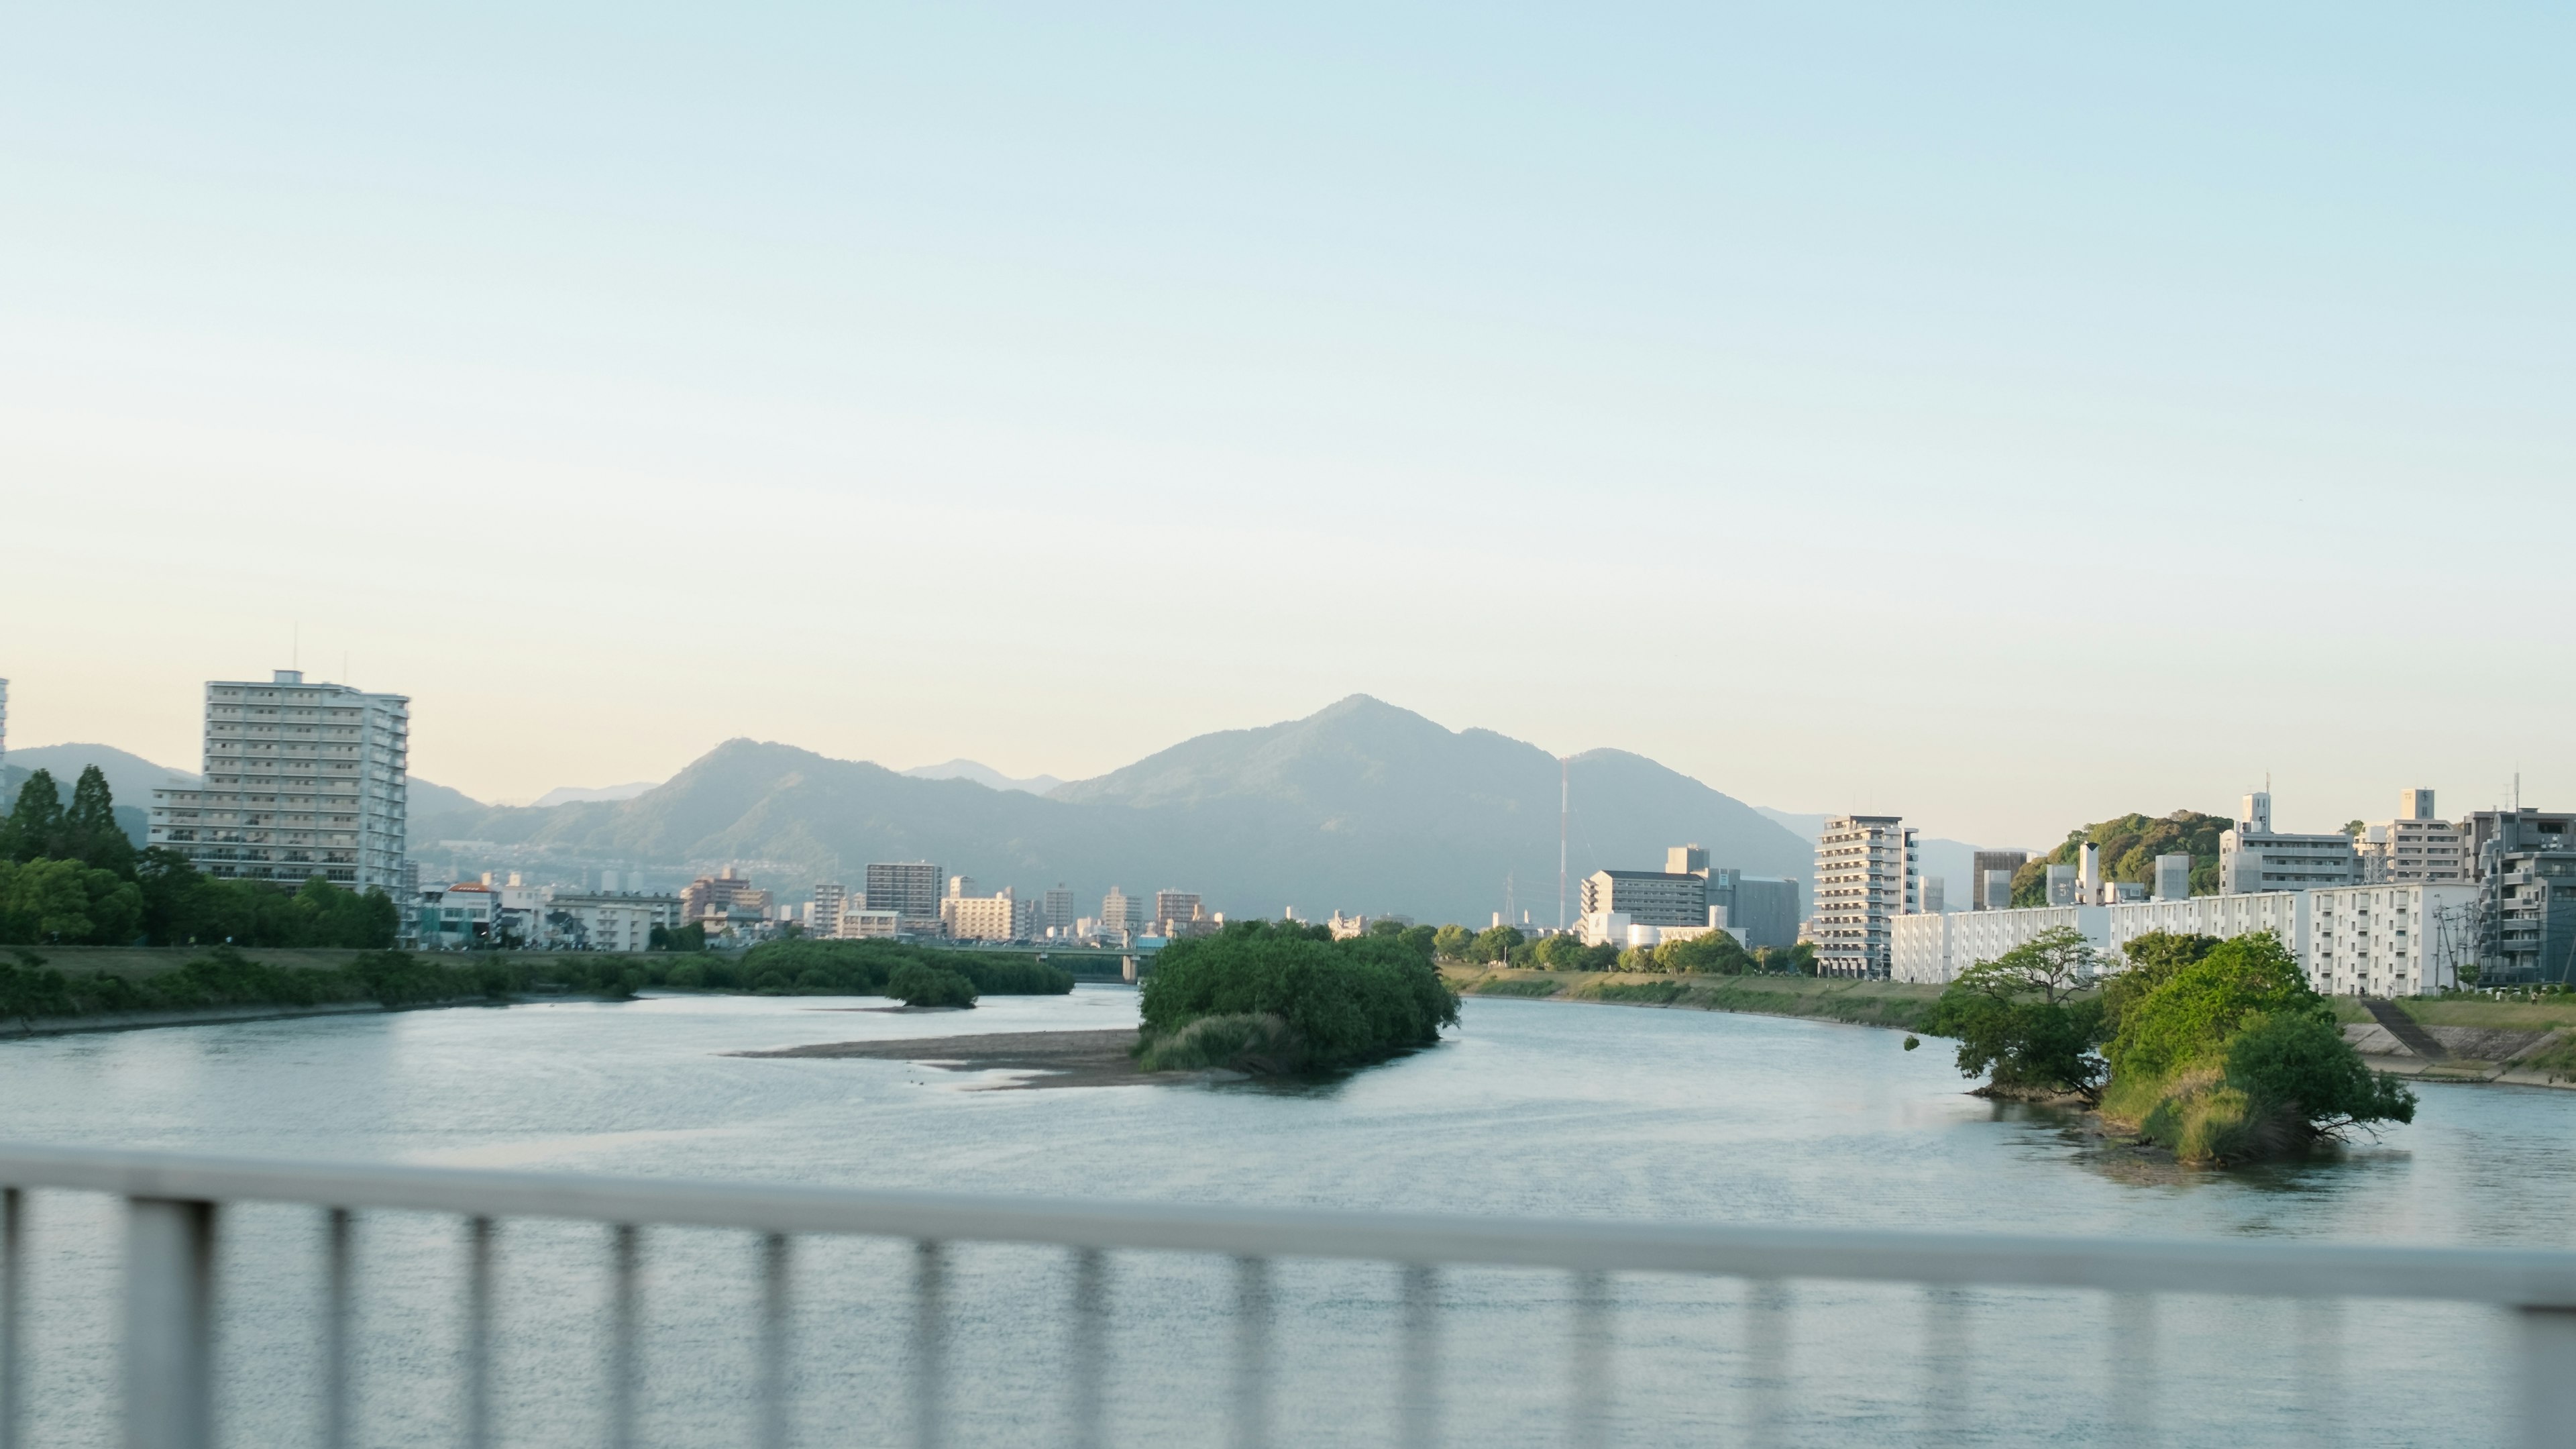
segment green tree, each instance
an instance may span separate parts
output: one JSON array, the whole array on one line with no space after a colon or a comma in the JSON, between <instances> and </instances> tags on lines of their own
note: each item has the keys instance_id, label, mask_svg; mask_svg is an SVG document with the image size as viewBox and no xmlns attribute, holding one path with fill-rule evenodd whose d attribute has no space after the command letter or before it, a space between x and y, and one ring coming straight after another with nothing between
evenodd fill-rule
<instances>
[{"instance_id":1,"label":"green tree","mask_svg":"<svg viewBox=\"0 0 2576 1449\"><path fill-rule=\"evenodd\" d=\"M894 968L887 981L886 994L913 1006L971 1007L976 1003L977 993L973 984L962 974L914 961L907 961ZM827 989L829 982L819 983Z\"/></svg>"},{"instance_id":2,"label":"green tree","mask_svg":"<svg viewBox=\"0 0 2576 1449\"><path fill-rule=\"evenodd\" d=\"M1415 925L1405 929L1398 938L1407 948L1415 951L1427 960L1435 959L1436 953L1437 929L1426 925Z\"/></svg>"},{"instance_id":3,"label":"green tree","mask_svg":"<svg viewBox=\"0 0 2576 1449\"><path fill-rule=\"evenodd\" d=\"M133 883L75 860L36 859L23 862L0 862L0 942L124 945L137 939L142 913L142 895Z\"/></svg>"},{"instance_id":4,"label":"green tree","mask_svg":"<svg viewBox=\"0 0 2576 1449\"><path fill-rule=\"evenodd\" d=\"M2300 1119L2318 1136L2341 1136L2348 1128L2384 1121L2411 1122L2416 1104L2414 1094L2395 1078L2369 1069L2329 1017L2309 1011L2249 1015L2242 1030L2226 1045L2225 1080L2229 1086L2245 1093L2257 1113Z\"/></svg>"},{"instance_id":5,"label":"green tree","mask_svg":"<svg viewBox=\"0 0 2576 1449\"><path fill-rule=\"evenodd\" d=\"M136 848L115 819L112 793L100 767L86 766L76 781L72 800L62 819L62 840L52 853L61 858L76 859L93 868L107 870L129 880L135 874Z\"/></svg>"},{"instance_id":6,"label":"green tree","mask_svg":"<svg viewBox=\"0 0 2576 1449\"><path fill-rule=\"evenodd\" d=\"M2199 960L2178 969L2160 985L2126 1008L2121 1029L2105 1052L2116 1075L2161 1078L2179 1068L2216 1057L2224 1044L2252 1015L2304 1012L2332 1019L2324 1001L2310 987L2294 955L2272 932L2262 932L2226 940Z\"/></svg>"},{"instance_id":7,"label":"green tree","mask_svg":"<svg viewBox=\"0 0 2576 1449\"><path fill-rule=\"evenodd\" d=\"M2118 1035L2131 1009L2185 968L2205 958L2222 943L2219 938L2202 934L2148 932L2130 940L2122 949L2128 967L2107 980L2102 991L2104 1017L2102 1029L2106 1038Z\"/></svg>"},{"instance_id":8,"label":"green tree","mask_svg":"<svg viewBox=\"0 0 2576 1449\"><path fill-rule=\"evenodd\" d=\"M2128 814L2073 830L2055 851L2026 863L2012 879L2013 905L2020 907L2046 905L2046 874L2048 865L2075 865L2086 842L2099 846L2107 875L2113 880L2152 886L2157 856L2183 853L2192 857L2191 891L2198 895L2216 891L2220 838L2234 823L2223 817L2180 809L2164 818Z\"/></svg>"},{"instance_id":9,"label":"green tree","mask_svg":"<svg viewBox=\"0 0 2576 1449\"><path fill-rule=\"evenodd\" d=\"M1407 927L1405 922L1390 917L1382 917L1371 922L1367 933L1372 936L1381 937L1399 937Z\"/></svg>"},{"instance_id":10,"label":"green tree","mask_svg":"<svg viewBox=\"0 0 2576 1449\"><path fill-rule=\"evenodd\" d=\"M1506 925L1492 927L1477 934L1472 943L1472 957L1477 963L1507 961L1513 949L1523 944L1525 938L1517 928Z\"/></svg>"},{"instance_id":11,"label":"green tree","mask_svg":"<svg viewBox=\"0 0 2576 1449\"><path fill-rule=\"evenodd\" d=\"M20 863L50 856L62 833L65 814L56 782L49 770L38 769L22 784L5 823L0 825L0 854Z\"/></svg>"},{"instance_id":12,"label":"green tree","mask_svg":"<svg viewBox=\"0 0 2576 1449\"><path fill-rule=\"evenodd\" d=\"M1756 961L1730 933L1713 929L1692 939L1667 941L1656 947L1654 953L1657 965L1665 971L1741 975L1758 969Z\"/></svg>"},{"instance_id":13,"label":"green tree","mask_svg":"<svg viewBox=\"0 0 2576 1449\"><path fill-rule=\"evenodd\" d=\"M1461 925L1452 923L1438 927L1434 937L1434 948L1437 955L1443 960L1462 961L1468 959L1476 934Z\"/></svg>"},{"instance_id":14,"label":"green tree","mask_svg":"<svg viewBox=\"0 0 2576 1449\"><path fill-rule=\"evenodd\" d=\"M1945 990L1925 1024L1929 1033L1958 1038L1957 1065L1964 1076L1988 1075L1992 1091L2090 1093L2099 1087L2105 1067L2092 1050L2098 1040L2102 1009L2098 999L2076 999L2094 976L2099 957L2089 943L2072 928L2050 931L1994 959L1968 967Z\"/></svg>"}]
</instances>

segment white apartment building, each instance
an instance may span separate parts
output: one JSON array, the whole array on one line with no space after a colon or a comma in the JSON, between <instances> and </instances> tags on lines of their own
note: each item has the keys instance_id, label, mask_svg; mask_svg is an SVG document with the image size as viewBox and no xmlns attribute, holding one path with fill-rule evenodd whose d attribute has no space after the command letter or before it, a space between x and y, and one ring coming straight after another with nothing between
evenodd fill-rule
<instances>
[{"instance_id":1,"label":"white apartment building","mask_svg":"<svg viewBox=\"0 0 2576 1449\"><path fill-rule=\"evenodd\" d=\"M679 899L671 894L575 893L554 893L544 902L543 919L548 940L571 948L615 952L643 952L651 948L651 933L656 926L672 931L681 924Z\"/></svg>"},{"instance_id":2,"label":"white apartment building","mask_svg":"<svg viewBox=\"0 0 2576 1449\"><path fill-rule=\"evenodd\" d=\"M1970 912L1916 913L1896 917L1890 924L1890 974L1893 980L1925 984L1946 984L1972 965L1994 960L2050 931L2073 928L2098 950L2109 951L2111 906L2066 905ZM2115 970L2118 963L2106 961Z\"/></svg>"},{"instance_id":3,"label":"white apartment building","mask_svg":"<svg viewBox=\"0 0 2576 1449\"><path fill-rule=\"evenodd\" d=\"M402 888L407 830L408 698L304 680L300 670L277 670L269 683L218 681L205 685L204 779L200 788L153 790L148 843L182 853L208 876L298 884L315 875L353 890L381 889L392 895Z\"/></svg>"},{"instance_id":4,"label":"white apartment building","mask_svg":"<svg viewBox=\"0 0 2576 1449\"><path fill-rule=\"evenodd\" d=\"M843 905L848 895L845 885L837 882L817 882L813 887L811 900L803 909L801 923L808 936L822 938L837 936Z\"/></svg>"},{"instance_id":5,"label":"white apartment building","mask_svg":"<svg viewBox=\"0 0 2576 1449\"><path fill-rule=\"evenodd\" d=\"M2460 968L2477 960L2476 915L2479 889L2471 883L2417 883L2325 888L2308 892L2308 931L2300 958L2313 988L2325 994L2391 997L2432 993L2458 985Z\"/></svg>"},{"instance_id":6,"label":"white apartment building","mask_svg":"<svg viewBox=\"0 0 2576 1449\"><path fill-rule=\"evenodd\" d=\"M890 939L902 934L903 928L900 912L873 908L855 899L844 898L834 934L837 939Z\"/></svg>"},{"instance_id":7,"label":"white apartment building","mask_svg":"<svg viewBox=\"0 0 2576 1449\"><path fill-rule=\"evenodd\" d=\"M1915 830L1903 826L1900 817L1844 815L1826 820L1816 848L1816 904L1804 938L1815 945L1820 975L1884 977L1891 973L1891 922L1918 909L1919 885Z\"/></svg>"},{"instance_id":8,"label":"white apartment building","mask_svg":"<svg viewBox=\"0 0 2576 1449\"><path fill-rule=\"evenodd\" d=\"M2309 905L2306 891L2275 891L2256 894L2218 895L2119 904L2109 908L2109 950L2122 952L2130 940L2152 932L2205 935L2225 939L2269 930L2297 951L2306 939Z\"/></svg>"},{"instance_id":9,"label":"white apartment building","mask_svg":"<svg viewBox=\"0 0 2576 1449\"><path fill-rule=\"evenodd\" d=\"M2474 863L2468 852L2467 833L2460 824L2440 819L2435 815L2435 791L2416 787L2403 792L2397 816L2393 820L2366 825L2357 847L2362 883L2467 883L2475 880Z\"/></svg>"},{"instance_id":10,"label":"white apartment building","mask_svg":"<svg viewBox=\"0 0 2576 1449\"><path fill-rule=\"evenodd\" d=\"M1113 886L1104 896L1101 914L1101 928L1104 933L1137 933L1142 931L1144 924L1144 901L1126 896L1120 888Z\"/></svg>"},{"instance_id":11,"label":"white apartment building","mask_svg":"<svg viewBox=\"0 0 2576 1449\"><path fill-rule=\"evenodd\" d=\"M1036 934L1039 911L1037 903L1016 900L1013 889L1006 887L993 896L952 895L942 903L943 923L950 937L961 940L1006 941L1030 939Z\"/></svg>"},{"instance_id":12,"label":"white apartment building","mask_svg":"<svg viewBox=\"0 0 2576 1449\"><path fill-rule=\"evenodd\" d=\"M2272 801L2268 790L2244 795L2235 828L2221 835L2220 892L2231 895L2300 890L2360 883L2361 869L2353 838L2340 833L2298 834L2275 832L2272 826Z\"/></svg>"}]
</instances>

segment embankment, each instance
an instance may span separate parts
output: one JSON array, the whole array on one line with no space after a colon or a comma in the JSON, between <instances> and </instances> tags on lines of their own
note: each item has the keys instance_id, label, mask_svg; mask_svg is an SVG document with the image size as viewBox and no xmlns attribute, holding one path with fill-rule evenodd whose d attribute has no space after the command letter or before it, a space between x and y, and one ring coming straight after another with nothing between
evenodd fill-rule
<instances>
[{"instance_id":1,"label":"embankment","mask_svg":"<svg viewBox=\"0 0 2576 1449\"><path fill-rule=\"evenodd\" d=\"M1776 976L1671 975L1612 972L1565 972L1508 968L1447 968L1443 976L1463 995L1519 997L1620 1005L1673 1007L1807 1018L1916 1031L1940 995L1940 987L1891 982Z\"/></svg>"}]
</instances>

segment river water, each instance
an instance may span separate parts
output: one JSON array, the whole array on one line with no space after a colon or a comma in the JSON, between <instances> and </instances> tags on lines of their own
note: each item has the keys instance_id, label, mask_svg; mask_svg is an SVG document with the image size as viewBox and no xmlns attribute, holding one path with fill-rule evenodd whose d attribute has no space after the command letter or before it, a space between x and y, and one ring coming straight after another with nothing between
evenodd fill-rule
<instances>
[{"instance_id":1,"label":"river water","mask_svg":"<svg viewBox=\"0 0 2576 1449\"><path fill-rule=\"evenodd\" d=\"M1054 1196L1903 1228L2568 1246L2576 1236L2576 1092L2428 1086L2416 1123L2328 1157L2254 1172L2185 1172L2098 1150L2054 1116L1966 1097L1939 1041L1909 1054L1893 1032L1752 1016L1478 999L1443 1046L1331 1082L991 1092L994 1079L861 1059L743 1059L725 1053L833 1040L1132 1025L1134 992L1086 985L1067 998L997 998L971 1013L889 1014L864 1001L678 996L153 1030L0 1044L0 1138L309 1157ZM1734 1443L1764 1424L1786 1442L2100 1443L2117 1413L2150 1419L2157 1443L2496 1443L2508 1431L2514 1345L2499 1315L2440 1305L2357 1302L2326 1310L2255 1301L1789 1285L1621 1276L1611 1282L1613 1443ZM645 1236L646 1443L747 1443L756 1247L745 1235L673 1230ZM503 1443L599 1443L608 1238L595 1226L509 1222L500 1241ZM904 1442L910 1261L902 1245L810 1240L798 1243L793 1383L803 1443ZM455 1443L461 1226L449 1219L380 1214L360 1220L363 1443ZM1062 1253L965 1247L952 1260L950 1353L959 1444L1060 1443L1071 1275ZM1441 1281L1441 1437L1457 1445L1554 1444L1573 1373L1574 1292L1561 1275L1473 1271ZM313 1443L319 1224L311 1210L248 1206L225 1220L221 1391L230 1445ZM1224 1442L1230 1269L1198 1258L1113 1258L1104 1385L1117 1443ZM1278 1274L1277 1443L1373 1443L1397 1402L1401 1306L1395 1272L1372 1265L1286 1264ZM35 1443L84 1447L113 1441L117 1217L99 1198L41 1193L32 1202Z\"/></svg>"}]
</instances>

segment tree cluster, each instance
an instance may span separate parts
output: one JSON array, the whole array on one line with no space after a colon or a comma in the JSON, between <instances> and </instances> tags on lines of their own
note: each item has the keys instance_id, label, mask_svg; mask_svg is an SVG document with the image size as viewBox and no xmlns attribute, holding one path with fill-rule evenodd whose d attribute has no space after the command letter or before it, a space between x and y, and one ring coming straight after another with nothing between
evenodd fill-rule
<instances>
[{"instance_id":1,"label":"tree cluster","mask_svg":"<svg viewBox=\"0 0 2576 1449\"><path fill-rule=\"evenodd\" d=\"M2179 809L2162 819L2131 813L2071 831L2059 848L2022 866L2012 879L2012 904L2017 907L2047 905L2046 867L2079 862L2083 844L2099 845L2106 874L2110 880L2153 886L2156 856L2180 852L2192 856L2191 891L2194 895L2217 893L2220 836L2234 826L2227 818Z\"/></svg>"},{"instance_id":2,"label":"tree cluster","mask_svg":"<svg viewBox=\"0 0 2576 1449\"><path fill-rule=\"evenodd\" d=\"M1160 953L1142 991L1140 1057L1156 1065L1156 1049L1207 1021L1226 1020L1231 1038L1265 1043L1261 1065L1308 1072L1356 1065L1436 1042L1440 1029L1458 1022L1459 1001L1434 969L1428 932L1418 946L1402 932L1333 941L1328 928L1288 922L1230 922L1215 935L1174 942Z\"/></svg>"}]
</instances>

